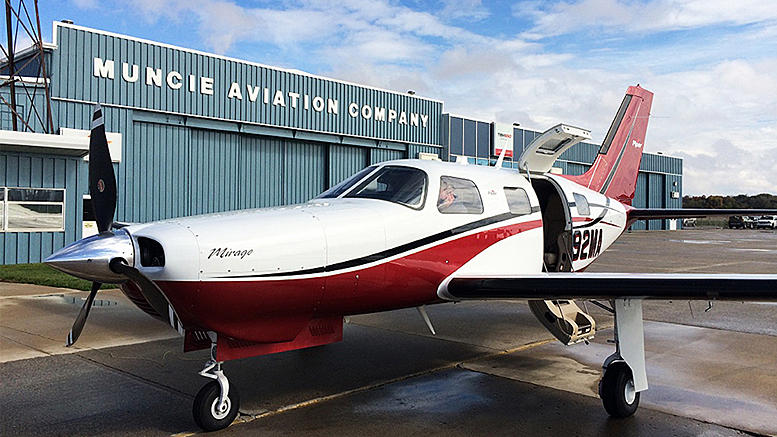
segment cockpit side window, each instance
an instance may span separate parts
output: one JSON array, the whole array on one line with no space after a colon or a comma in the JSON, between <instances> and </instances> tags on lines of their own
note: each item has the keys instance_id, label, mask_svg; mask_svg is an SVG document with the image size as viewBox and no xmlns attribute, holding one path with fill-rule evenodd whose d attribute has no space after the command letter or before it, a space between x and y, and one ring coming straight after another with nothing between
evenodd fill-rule
<instances>
[{"instance_id":1,"label":"cockpit side window","mask_svg":"<svg viewBox=\"0 0 777 437\"><path fill-rule=\"evenodd\" d=\"M377 166L370 166L365 168L336 185L330 188L315 198L317 199L328 198L334 198L338 197L347 191L366 176L377 168Z\"/></svg>"},{"instance_id":2,"label":"cockpit side window","mask_svg":"<svg viewBox=\"0 0 777 437\"><path fill-rule=\"evenodd\" d=\"M532 209L529 197L525 190L521 188L515 188L505 187L504 190L510 212L515 215L524 215L531 214Z\"/></svg>"},{"instance_id":3,"label":"cockpit side window","mask_svg":"<svg viewBox=\"0 0 777 437\"><path fill-rule=\"evenodd\" d=\"M424 171L415 168L396 166L386 166L381 168L344 196L348 198L365 198L383 200L399 204L416 209L422 209L425 201L428 182L428 177Z\"/></svg>"},{"instance_id":4,"label":"cockpit side window","mask_svg":"<svg viewBox=\"0 0 777 437\"><path fill-rule=\"evenodd\" d=\"M437 205L439 212L446 214L479 214L483 213L483 206L481 197L475 183L469 180L447 176L441 176L440 181L440 190Z\"/></svg>"},{"instance_id":5,"label":"cockpit side window","mask_svg":"<svg viewBox=\"0 0 777 437\"><path fill-rule=\"evenodd\" d=\"M578 212L581 216L589 216L591 213L589 204L585 196L577 193L573 193L573 194Z\"/></svg>"}]
</instances>

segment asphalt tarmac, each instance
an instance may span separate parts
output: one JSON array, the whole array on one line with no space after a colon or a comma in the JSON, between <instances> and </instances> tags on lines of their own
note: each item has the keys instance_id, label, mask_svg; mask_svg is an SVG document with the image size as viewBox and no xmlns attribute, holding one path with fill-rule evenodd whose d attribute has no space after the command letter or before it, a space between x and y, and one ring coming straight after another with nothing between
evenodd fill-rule
<instances>
[{"instance_id":1,"label":"asphalt tarmac","mask_svg":"<svg viewBox=\"0 0 777 437\"><path fill-rule=\"evenodd\" d=\"M614 351L610 315L588 304L599 330L593 342L566 347L555 341L533 317L524 301L446 304L426 308L438 334L433 336L414 309L349 318L341 344L227 362L223 369L241 396L241 415L234 425L214 435L312 436L545 435L690 436L777 435L777 305L728 302L678 302L644 303L646 356L650 389L642 393L640 410L631 418L616 421L606 415L596 394L603 360ZM198 432L190 413L193 398L206 380L196 374L207 359L207 352L184 353L176 332L133 307L117 290L102 291L76 348L64 348L64 340L87 292L0 283L0 436L95 435L189 435ZM777 232L746 230L688 230L627 233L588 270L625 272L774 273L777 262Z\"/></svg>"}]
</instances>

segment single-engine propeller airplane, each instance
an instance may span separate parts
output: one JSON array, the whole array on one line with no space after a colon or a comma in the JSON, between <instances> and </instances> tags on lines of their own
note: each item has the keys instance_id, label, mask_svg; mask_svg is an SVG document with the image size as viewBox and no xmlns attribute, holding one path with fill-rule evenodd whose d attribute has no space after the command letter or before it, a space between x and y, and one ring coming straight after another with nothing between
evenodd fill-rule
<instances>
[{"instance_id":1,"label":"single-engine propeller airplane","mask_svg":"<svg viewBox=\"0 0 777 437\"><path fill-rule=\"evenodd\" d=\"M196 396L192 413L197 424L206 431L227 427L238 414L239 398L221 368L223 361L332 343L342 339L344 316L417 306L430 328L424 305L453 301L488 299L527 299L534 314L560 341L569 344L592 338L596 323L571 300L592 299L615 314L615 352L604 362L599 391L606 411L614 417L630 417L638 408L640 392L647 389L642 324L642 299L777 300L777 275L594 274L582 272L637 219L745 215L737 210L640 209L632 206L653 95L639 86L629 87L592 167L583 176L552 175L551 166L561 153L591 135L586 130L559 124L538 137L519 157L519 170L502 168L503 154L494 167L416 160L396 160L369 166L305 204L195 216L120 227L113 223L117 193L100 106L95 106L90 144L89 188L100 233L74 243L50 256L46 264L94 283L90 293L67 338L68 347L78 339L101 283L119 283L124 294L146 313L168 322L184 336L184 351L210 348L211 356L199 375L212 379ZM775 213L750 209L746 215Z\"/></svg>"}]
</instances>

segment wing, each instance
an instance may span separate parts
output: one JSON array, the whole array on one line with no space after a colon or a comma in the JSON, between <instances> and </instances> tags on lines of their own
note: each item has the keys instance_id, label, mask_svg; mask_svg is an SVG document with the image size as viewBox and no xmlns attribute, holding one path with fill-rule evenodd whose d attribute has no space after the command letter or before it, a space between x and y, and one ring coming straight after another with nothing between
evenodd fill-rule
<instances>
[{"instance_id":1,"label":"wing","mask_svg":"<svg viewBox=\"0 0 777 437\"><path fill-rule=\"evenodd\" d=\"M628 218L629 222L644 219L668 219L691 218L696 218L720 216L742 216L765 215L777 215L777 210L771 209L689 209L684 208L676 209L640 208L627 209Z\"/></svg>"},{"instance_id":2,"label":"wing","mask_svg":"<svg viewBox=\"0 0 777 437\"><path fill-rule=\"evenodd\" d=\"M553 300L570 299L662 299L760 301L777 301L777 275L705 274L645 274L623 273L545 273L531 275L509 276L494 275L451 277L439 287L438 296L446 300L521 299Z\"/></svg>"}]
</instances>

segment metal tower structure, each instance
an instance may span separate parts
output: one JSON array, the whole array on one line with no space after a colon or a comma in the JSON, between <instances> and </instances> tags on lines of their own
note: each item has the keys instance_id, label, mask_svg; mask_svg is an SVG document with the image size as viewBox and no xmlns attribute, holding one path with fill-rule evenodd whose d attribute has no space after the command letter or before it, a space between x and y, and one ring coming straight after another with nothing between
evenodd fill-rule
<instances>
[{"instance_id":1,"label":"metal tower structure","mask_svg":"<svg viewBox=\"0 0 777 437\"><path fill-rule=\"evenodd\" d=\"M18 0L4 0L5 6L6 41L0 42L0 106L0 110L10 112L11 129L15 131L23 131L47 133L54 133L48 75L46 71L44 44L41 37L40 19L37 0L30 1ZM32 2L34 7L31 11L27 4ZM9 118L4 115L3 120Z\"/></svg>"}]
</instances>

